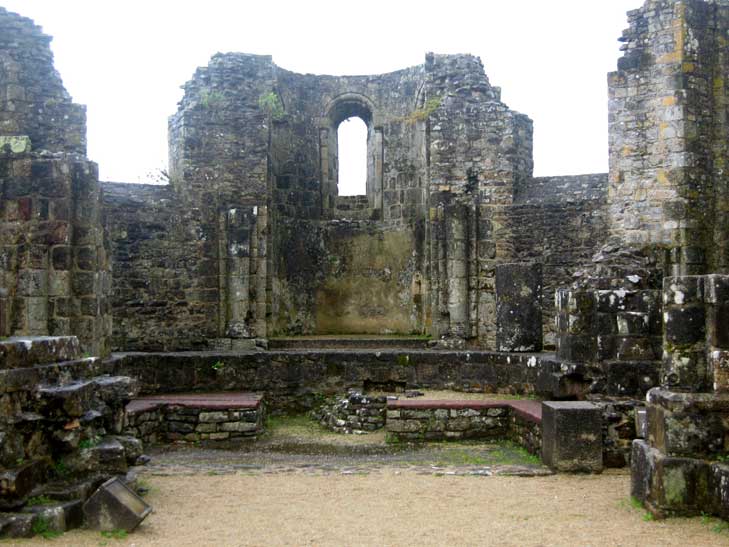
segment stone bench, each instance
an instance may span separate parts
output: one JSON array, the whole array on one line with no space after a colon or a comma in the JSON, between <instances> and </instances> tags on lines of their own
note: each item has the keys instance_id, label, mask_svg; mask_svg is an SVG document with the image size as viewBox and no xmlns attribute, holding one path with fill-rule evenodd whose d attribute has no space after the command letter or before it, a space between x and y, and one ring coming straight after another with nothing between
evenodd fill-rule
<instances>
[{"instance_id":1,"label":"stone bench","mask_svg":"<svg viewBox=\"0 0 729 547\"><path fill-rule=\"evenodd\" d=\"M511 440L522 446L533 454L539 454L541 449L541 403L537 401L519 400L388 400L387 409L386 431L392 439L408 441L475 439L500 440Z\"/></svg>"},{"instance_id":2,"label":"stone bench","mask_svg":"<svg viewBox=\"0 0 729 547\"><path fill-rule=\"evenodd\" d=\"M125 431L141 439L146 443L169 442L230 442L254 438L264 431L264 404L262 396L254 393L228 392L218 393L164 394L137 398L127 405L127 420Z\"/></svg>"}]
</instances>

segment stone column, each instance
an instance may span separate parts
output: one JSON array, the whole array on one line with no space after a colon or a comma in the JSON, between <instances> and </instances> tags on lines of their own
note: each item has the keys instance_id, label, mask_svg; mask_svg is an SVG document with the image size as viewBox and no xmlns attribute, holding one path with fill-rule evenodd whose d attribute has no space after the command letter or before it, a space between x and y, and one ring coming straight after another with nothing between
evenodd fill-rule
<instances>
[{"instance_id":1,"label":"stone column","mask_svg":"<svg viewBox=\"0 0 729 547\"><path fill-rule=\"evenodd\" d=\"M729 393L729 275L709 275L705 279L706 324L707 338L707 361L708 369L713 372L713 390L718 393Z\"/></svg>"},{"instance_id":2,"label":"stone column","mask_svg":"<svg viewBox=\"0 0 729 547\"><path fill-rule=\"evenodd\" d=\"M234 208L227 211L226 226L226 282L227 308L225 335L231 338L249 338L251 333L248 328L247 321L250 310L250 279L251 261L251 211L241 208Z\"/></svg>"},{"instance_id":3,"label":"stone column","mask_svg":"<svg viewBox=\"0 0 729 547\"><path fill-rule=\"evenodd\" d=\"M225 239L226 243L225 272L225 324L224 335L229 338L246 338L265 337L268 299L267 254L268 212L266 206L250 206L231 209L226 213L226 228Z\"/></svg>"},{"instance_id":4,"label":"stone column","mask_svg":"<svg viewBox=\"0 0 729 547\"><path fill-rule=\"evenodd\" d=\"M446 255L447 287L447 307L449 315L449 333L451 337L463 339L468 338L470 334L469 322L468 251L468 208L461 204L453 204L446 207L445 227L446 231L445 245Z\"/></svg>"}]
</instances>

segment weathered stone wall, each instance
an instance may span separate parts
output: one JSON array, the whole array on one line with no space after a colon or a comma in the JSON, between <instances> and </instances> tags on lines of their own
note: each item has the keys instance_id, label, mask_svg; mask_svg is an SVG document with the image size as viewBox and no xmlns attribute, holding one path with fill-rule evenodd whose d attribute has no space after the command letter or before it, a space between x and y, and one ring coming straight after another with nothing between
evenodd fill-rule
<instances>
[{"instance_id":1,"label":"weathered stone wall","mask_svg":"<svg viewBox=\"0 0 729 547\"><path fill-rule=\"evenodd\" d=\"M707 271L725 272L727 267L727 176L724 169L727 141L726 29L729 25L729 6L722 0L707 2L700 0L648 0L642 8L629 12L630 28L623 33L625 55L619 60L618 70L609 76L610 106L610 235L625 245L637 248L652 246L670 251L671 275L701 274Z\"/></svg>"},{"instance_id":2,"label":"weathered stone wall","mask_svg":"<svg viewBox=\"0 0 729 547\"><path fill-rule=\"evenodd\" d=\"M525 116L510 110L500 99L500 89L490 85L479 59L471 56L429 55L426 60L426 95L438 101L428 120L428 163L430 171L428 241L428 277L433 336L471 340L486 348L494 348L496 343L495 265L500 262L511 262L514 250L513 239L507 220L506 208L512 204L515 190L526 183L532 174L532 122Z\"/></svg>"},{"instance_id":3,"label":"weathered stone wall","mask_svg":"<svg viewBox=\"0 0 729 547\"><path fill-rule=\"evenodd\" d=\"M29 136L33 149L86 155L86 107L73 103L53 65L53 57L49 45L52 39L29 19L21 17L0 7L0 136Z\"/></svg>"},{"instance_id":4,"label":"weathered stone wall","mask_svg":"<svg viewBox=\"0 0 729 547\"><path fill-rule=\"evenodd\" d=\"M72 103L53 67L48 38L29 20L0 9L0 197L0 337L10 335L77 335L85 350L98 354L108 353L107 340L111 330L111 311L108 299L110 284L108 249L103 233L97 167L85 158L85 108Z\"/></svg>"},{"instance_id":5,"label":"weathered stone wall","mask_svg":"<svg viewBox=\"0 0 729 547\"><path fill-rule=\"evenodd\" d=\"M155 443L186 442L195 443L204 442L225 443L238 442L254 438L263 431L264 414L262 406L254 409L211 410L203 408L193 408L178 406L171 404L133 410L127 413L124 429L126 434L138 438L145 443Z\"/></svg>"},{"instance_id":6,"label":"weathered stone wall","mask_svg":"<svg viewBox=\"0 0 729 547\"><path fill-rule=\"evenodd\" d=\"M273 410L310 409L322 395L334 396L351 389L361 390L370 385L397 385L410 388L445 389L468 392L518 394L538 393L549 399L601 394L641 398L658 380L657 366L649 368L634 363L572 364L559 361L549 354L518 354L512 353L383 349L376 351L346 350L307 350L294 350L227 353L223 352L129 353L116 355L106 363L108 373L128 375L138 379L143 394L194 391L253 391L265 394ZM586 387L580 393L568 392L554 382L580 376Z\"/></svg>"},{"instance_id":7,"label":"weathered stone wall","mask_svg":"<svg viewBox=\"0 0 729 547\"><path fill-rule=\"evenodd\" d=\"M192 349L204 345L205 333L216 333L217 325L216 316L210 317L205 304L217 296L198 289L193 273L197 265L199 248L194 223L187 223L188 213L178 205L173 189L169 186L142 185L104 182L103 189L106 226L111 243L113 287L111 301L114 313L112 347L116 350L124 349L137 350ZM208 267L213 270L216 264L210 260Z\"/></svg>"},{"instance_id":8,"label":"weathered stone wall","mask_svg":"<svg viewBox=\"0 0 729 547\"><path fill-rule=\"evenodd\" d=\"M425 214L424 200L426 184L425 165L424 122L412 114L424 106L418 92L422 88L423 70L422 66L382 75L345 77L301 75L276 68L275 86L285 112L272 124L271 149L274 263L272 304L274 332L284 334L345 332L356 333L423 332L423 324L418 279L422 278L422 230L418 229ZM368 125L367 164L367 196L343 199L337 196L338 165L337 130L339 123L351 116L358 116Z\"/></svg>"}]
</instances>

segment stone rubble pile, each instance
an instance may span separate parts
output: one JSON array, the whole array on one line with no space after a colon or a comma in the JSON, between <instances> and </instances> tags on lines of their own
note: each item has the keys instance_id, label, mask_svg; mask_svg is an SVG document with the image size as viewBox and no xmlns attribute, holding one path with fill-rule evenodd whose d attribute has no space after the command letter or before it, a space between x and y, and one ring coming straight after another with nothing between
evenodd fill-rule
<instances>
[{"instance_id":1,"label":"stone rubble pile","mask_svg":"<svg viewBox=\"0 0 729 547\"><path fill-rule=\"evenodd\" d=\"M141 454L142 446L139 440L122 434L126 403L137 394L136 382L129 377L102 375L100 359L82 356L77 337L29 337L0 340L0 538L32 536L40 530L64 531L81 525L83 521L83 503L101 483L114 476L125 476Z\"/></svg>"},{"instance_id":2,"label":"stone rubble pile","mask_svg":"<svg viewBox=\"0 0 729 547\"><path fill-rule=\"evenodd\" d=\"M353 434L363 434L383 428L385 424L386 415L387 396L367 396L356 390L350 390L346 396L327 403L312 411L311 416L323 426L338 433Z\"/></svg>"}]
</instances>

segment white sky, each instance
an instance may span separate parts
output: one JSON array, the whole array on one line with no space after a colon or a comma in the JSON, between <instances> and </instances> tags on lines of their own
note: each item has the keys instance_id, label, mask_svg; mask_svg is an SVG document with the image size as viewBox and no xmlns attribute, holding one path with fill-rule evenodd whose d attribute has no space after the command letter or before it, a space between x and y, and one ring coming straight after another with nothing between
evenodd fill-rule
<instances>
[{"instance_id":1,"label":"white sky","mask_svg":"<svg viewBox=\"0 0 729 547\"><path fill-rule=\"evenodd\" d=\"M88 106L88 156L99 163L101 180L141 182L167 162L166 123L181 96L180 86L215 53L231 51L273 55L274 61L283 68L299 72L339 74L375 74L421 64L427 51L442 53L472 53L481 57L492 84L502 88L502 98L511 108L529 115L535 122L535 175L575 174L607 171L607 72L614 70L620 53L617 39L627 25L625 11L639 7L643 0L458 0L440 1L370 0L356 3L339 0L252 1L212 0L0 0L3 7L34 19L50 36L58 70L75 101Z\"/></svg>"}]
</instances>

